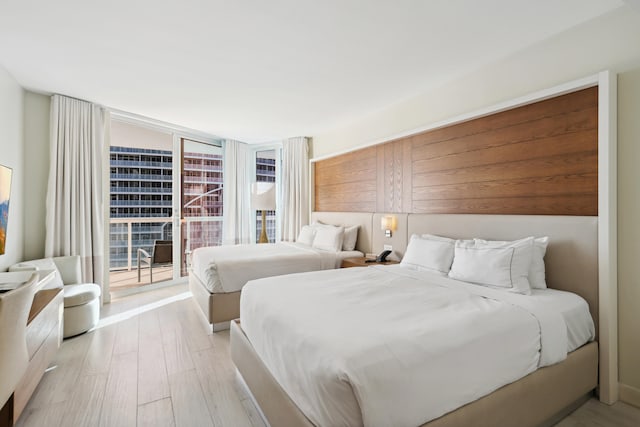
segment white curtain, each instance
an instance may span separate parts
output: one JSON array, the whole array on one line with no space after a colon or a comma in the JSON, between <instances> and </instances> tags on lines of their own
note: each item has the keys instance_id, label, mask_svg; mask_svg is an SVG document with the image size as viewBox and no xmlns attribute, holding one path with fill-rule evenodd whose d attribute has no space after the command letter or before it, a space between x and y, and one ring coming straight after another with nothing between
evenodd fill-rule
<instances>
[{"instance_id":1,"label":"white curtain","mask_svg":"<svg viewBox=\"0 0 640 427\"><path fill-rule=\"evenodd\" d=\"M287 241L294 241L303 225L308 224L309 216L309 168L308 137L296 137L283 141L282 158L282 173L281 222L281 239Z\"/></svg>"},{"instance_id":2,"label":"white curtain","mask_svg":"<svg viewBox=\"0 0 640 427\"><path fill-rule=\"evenodd\" d=\"M237 141L225 140L223 166L224 170L223 211L223 225L222 244L239 244L250 243L251 230L250 190L249 167L251 158L248 145Z\"/></svg>"},{"instance_id":3,"label":"white curtain","mask_svg":"<svg viewBox=\"0 0 640 427\"><path fill-rule=\"evenodd\" d=\"M80 255L82 262L82 272L84 281L102 284L104 257L103 250L104 237L103 186L103 159L105 147L108 146L108 129L110 125L110 115L104 108L87 102L54 94L51 99L50 134L50 167L46 208L46 227L45 256Z\"/></svg>"}]
</instances>

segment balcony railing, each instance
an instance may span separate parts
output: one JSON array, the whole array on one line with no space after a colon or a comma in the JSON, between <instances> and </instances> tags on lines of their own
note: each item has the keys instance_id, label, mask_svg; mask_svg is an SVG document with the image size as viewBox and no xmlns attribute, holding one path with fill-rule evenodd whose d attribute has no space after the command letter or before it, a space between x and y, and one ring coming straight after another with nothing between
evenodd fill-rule
<instances>
[{"instance_id":1,"label":"balcony railing","mask_svg":"<svg viewBox=\"0 0 640 427\"><path fill-rule=\"evenodd\" d=\"M172 175L147 174L137 174L133 173L129 174L125 173L110 173L110 179L113 180L117 180L117 179L130 181L135 180L142 180L165 181L172 181Z\"/></svg>"},{"instance_id":2,"label":"balcony railing","mask_svg":"<svg viewBox=\"0 0 640 427\"><path fill-rule=\"evenodd\" d=\"M115 160L110 160L110 166L133 167L131 168L140 167L148 167L172 169L172 162L161 162L142 160L125 160L117 159Z\"/></svg>"},{"instance_id":3,"label":"balcony railing","mask_svg":"<svg viewBox=\"0 0 640 427\"><path fill-rule=\"evenodd\" d=\"M172 194L172 188L152 187L111 187L110 190L112 194L117 193L136 193L134 194L143 193L153 193Z\"/></svg>"},{"instance_id":4,"label":"balcony railing","mask_svg":"<svg viewBox=\"0 0 640 427\"><path fill-rule=\"evenodd\" d=\"M149 217L145 218L114 218L110 219L110 224L127 224L127 270L132 270L133 248L133 224L150 223L166 223L171 224L173 218L169 217ZM121 247L121 245L115 245L115 247Z\"/></svg>"},{"instance_id":5,"label":"balcony railing","mask_svg":"<svg viewBox=\"0 0 640 427\"><path fill-rule=\"evenodd\" d=\"M110 244L110 250L115 249L122 254L122 249L126 247L126 259L127 263L126 269L131 270L133 266L135 257L134 248L152 246L155 239L149 237L149 233L158 232L158 228L137 226L134 233L134 224L147 224L151 223L160 224L172 224L173 219L170 217L135 217L133 218L110 218L110 224L126 224L126 246L123 238L124 232L117 229L110 230L110 237L116 239L111 239ZM221 245L221 230L217 233L210 235L205 235L206 231L203 230L203 226L197 223L211 223L222 222L222 216L213 216L203 217L200 216L196 217L185 217L181 222L185 228L185 235L182 236L185 255L188 257L193 249L203 246ZM117 260L122 261L124 260L122 256L116 256ZM120 269L123 267L114 267L109 270ZM147 234L143 239L139 234ZM137 239L134 243L134 235ZM196 234L192 236L192 232Z\"/></svg>"},{"instance_id":6,"label":"balcony railing","mask_svg":"<svg viewBox=\"0 0 640 427\"><path fill-rule=\"evenodd\" d=\"M202 246L204 244L196 245L193 244L194 237L192 235L192 228L194 228L194 223L203 222L222 222L222 216L209 216L205 217L186 217L182 219L185 224L186 230L185 235L186 233L185 253L188 255L195 249ZM207 246L216 245L220 245L222 241L207 241ZM203 241L199 239L199 241Z\"/></svg>"},{"instance_id":7,"label":"balcony railing","mask_svg":"<svg viewBox=\"0 0 640 427\"><path fill-rule=\"evenodd\" d=\"M172 206L172 202L165 200L110 200L110 207L133 206L150 206L162 208L167 208Z\"/></svg>"}]
</instances>

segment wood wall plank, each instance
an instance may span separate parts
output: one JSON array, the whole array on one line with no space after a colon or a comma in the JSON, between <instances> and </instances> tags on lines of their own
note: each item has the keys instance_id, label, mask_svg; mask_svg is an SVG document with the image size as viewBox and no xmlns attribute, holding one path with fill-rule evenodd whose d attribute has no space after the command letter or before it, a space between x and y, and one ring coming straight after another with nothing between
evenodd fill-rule
<instances>
[{"instance_id":1,"label":"wood wall plank","mask_svg":"<svg viewBox=\"0 0 640 427\"><path fill-rule=\"evenodd\" d=\"M563 203L566 197L564 196L491 198L461 199L414 201L414 213L431 213L435 214L456 213L493 214L518 215L530 215L532 211L537 215L559 215L555 206L562 205L564 209L562 215L597 216L597 205L594 207L592 195L576 195L571 198L571 205Z\"/></svg>"},{"instance_id":2,"label":"wood wall plank","mask_svg":"<svg viewBox=\"0 0 640 427\"><path fill-rule=\"evenodd\" d=\"M332 211L432 213L482 213L580 215L597 215L597 135L598 129L597 86L465 122L421 133L315 163L315 211Z\"/></svg>"}]
</instances>

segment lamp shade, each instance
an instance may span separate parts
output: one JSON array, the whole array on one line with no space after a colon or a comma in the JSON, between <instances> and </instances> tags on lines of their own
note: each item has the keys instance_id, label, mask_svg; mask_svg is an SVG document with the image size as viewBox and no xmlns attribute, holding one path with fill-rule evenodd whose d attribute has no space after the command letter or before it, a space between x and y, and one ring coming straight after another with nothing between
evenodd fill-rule
<instances>
[{"instance_id":1,"label":"lamp shade","mask_svg":"<svg viewBox=\"0 0 640 427\"><path fill-rule=\"evenodd\" d=\"M270 182L254 182L252 185L252 189L251 194L252 198L251 203L254 210L272 211L276 209L275 184Z\"/></svg>"},{"instance_id":2,"label":"lamp shade","mask_svg":"<svg viewBox=\"0 0 640 427\"><path fill-rule=\"evenodd\" d=\"M381 218L381 230L388 230L395 231L397 227L397 221L395 216L385 216Z\"/></svg>"}]
</instances>

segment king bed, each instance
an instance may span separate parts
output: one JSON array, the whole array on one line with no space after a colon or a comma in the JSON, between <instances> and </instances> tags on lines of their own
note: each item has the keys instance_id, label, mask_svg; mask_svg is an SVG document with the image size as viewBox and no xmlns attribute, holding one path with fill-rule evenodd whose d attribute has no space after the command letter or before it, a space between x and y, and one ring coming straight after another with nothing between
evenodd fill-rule
<instances>
[{"instance_id":1,"label":"king bed","mask_svg":"<svg viewBox=\"0 0 640 427\"><path fill-rule=\"evenodd\" d=\"M231 354L239 374L271 425L288 426L335 425L399 426L479 426L531 426L551 424L587 397L597 387L598 261L597 217L409 214L408 235L425 233L462 239L469 238L512 240L528 236L549 236L549 244L545 258L547 290L534 289L528 296L466 283L404 266L378 267L309 273L258 280L247 285L241 301L241 320L231 324Z\"/></svg>"}]
</instances>

